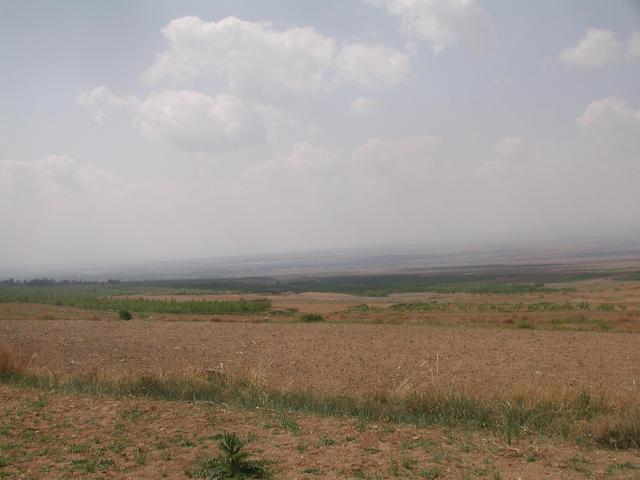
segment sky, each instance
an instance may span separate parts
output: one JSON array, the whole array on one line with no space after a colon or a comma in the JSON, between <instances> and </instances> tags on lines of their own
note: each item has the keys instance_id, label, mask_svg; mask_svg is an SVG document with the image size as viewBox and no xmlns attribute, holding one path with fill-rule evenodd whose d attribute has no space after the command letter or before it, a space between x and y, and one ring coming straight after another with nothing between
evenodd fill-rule
<instances>
[{"instance_id":1,"label":"sky","mask_svg":"<svg viewBox=\"0 0 640 480\"><path fill-rule=\"evenodd\" d=\"M535 2L486 0L263 0L173 1L157 0L67 1L0 0L0 265L20 265L163 260L413 243L496 232L504 233L592 222L640 220L640 0L540 0Z\"/></svg>"}]
</instances>

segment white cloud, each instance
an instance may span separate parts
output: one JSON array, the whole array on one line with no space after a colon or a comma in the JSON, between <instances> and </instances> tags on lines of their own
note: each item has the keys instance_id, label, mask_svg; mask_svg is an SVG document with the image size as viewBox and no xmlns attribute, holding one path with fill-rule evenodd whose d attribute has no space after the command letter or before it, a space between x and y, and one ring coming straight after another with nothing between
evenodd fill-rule
<instances>
[{"instance_id":1,"label":"white cloud","mask_svg":"<svg viewBox=\"0 0 640 480\"><path fill-rule=\"evenodd\" d=\"M507 160L511 160L516 159L520 157L525 153L526 149L526 142L522 138L510 136L507 136L498 141L495 145L496 149L503 159Z\"/></svg>"},{"instance_id":2,"label":"white cloud","mask_svg":"<svg viewBox=\"0 0 640 480\"><path fill-rule=\"evenodd\" d=\"M144 73L143 78L151 84L167 83L180 84L196 78L207 77L224 81L231 92L246 99L275 104L289 100L292 96L318 93L330 91L340 81L350 81L361 85L388 84L399 83L406 78L409 68L409 59L404 53L380 45L358 43L339 48L338 43L334 38L322 35L310 27L299 27L280 30L273 28L269 23L246 21L231 16L216 22L206 22L197 17L184 17L171 21L162 31L169 44L167 48Z\"/></svg>"},{"instance_id":3,"label":"white cloud","mask_svg":"<svg viewBox=\"0 0 640 480\"><path fill-rule=\"evenodd\" d=\"M340 86L372 87L396 85L407 80L411 70L408 54L375 43L353 42L340 46L335 38L322 35L310 27L276 29L270 23L246 21L231 16L216 22L206 22L197 17L183 17L171 21L162 31L169 45L142 76L151 85L182 85L182 88L168 88L150 92L140 98L117 96L104 86L81 91L76 100L89 111L96 122L101 123L108 114L117 108L127 108L140 132L149 137L156 138L178 149L201 152L230 150L265 142L273 143L277 139L291 134L293 130L318 130L297 115L291 101L305 100L309 95L331 92ZM353 108L359 111L373 108L373 102L355 102ZM219 92L209 96L208 91Z\"/></svg>"},{"instance_id":4,"label":"white cloud","mask_svg":"<svg viewBox=\"0 0 640 480\"><path fill-rule=\"evenodd\" d=\"M267 162L251 167L247 172L247 176L258 175L263 175L285 181L291 177L317 179L327 178L340 173L341 167L345 165L344 157L340 151L335 149L313 146L305 141L293 145L289 153L277 155Z\"/></svg>"},{"instance_id":5,"label":"white cloud","mask_svg":"<svg viewBox=\"0 0 640 480\"><path fill-rule=\"evenodd\" d=\"M405 54L396 50L379 45L360 43L355 43L342 48L335 60L338 75L345 81L367 87L379 85L393 85L403 83L407 78L411 68L409 57Z\"/></svg>"},{"instance_id":6,"label":"white cloud","mask_svg":"<svg viewBox=\"0 0 640 480\"><path fill-rule=\"evenodd\" d=\"M140 102L135 96L119 96L112 93L106 86L102 85L92 89L83 90L78 94L77 99L78 103L88 110L96 123L101 123L108 114L119 108L128 108L136 105Z\"/></svg>"},{"instance_id":7,"label":"white cloud","mask_svg":"<svg viewBox=\"0 0 640 480\"><path fill-rule=\"evenodd\" d=\"M640 122L640 110L635 110L628 106L625 100L614 97L610 97L592 101L586 108L583 114L575 120L579 127L601 127L610 128L619 126L620 122L632 122L630 123Z\"/></svg>"},{"instance_id":8,"label":"white cloud","mask_svg":"<svg viewBox=\"0 0 640 480\"><path fill-rule=\"evenodd\" d=\"M424 167L430 165L433 154L440 142L434 137L427 135L420 135L395 138L369 138L362 144L355 147L349 151L335 148L319 147L303 142L293 145L290 151L276 156L267 162L249 168L246 175L271 175L280 180L284 179L305 177L318 180L339 177L346 181L350 181L353 187L363 180L363 176L381 176L391 183L391 176L414 175L422 171Z\"/></svg>"},{"instance_id":9,"label":"white cloud","mask_svg":"<svg viewBox=\"0 0 640 480\"><path fill-rule=\"evenodd\" d=\"M403 137L392 139L370 138L363 144L354 148L351 156L352 160L366 170L375 171L402 170L406 169L410 170L417 166L428 163L434 150L440 143L438 139L429 135Z\"/></svg>"},{"instance_id":10,"label":"white cloud","mask_svg":"<svg viewBox=\"0 0 640 480\"><path fill-rule=\"evenodd\" d=\"M559 53L558 58L565 64L577 66L597 68L603 67L618 60L620 55L621 44L613 31L594 28L588 28L583 37L576 46L565 49Z\"/></svg>"},{"instance_id":11,"label":"white cloud","mask_svg":"<svg viewBox=\"0 0 640 480\"><path fill-rule=\"evenodd\" d=\"M640 179L640 162L638 162L638 152L640 152L640 109L635 109L628 105L626 101L620 98L610 97L591 102L585 109L584 113L576 119L576 123L583 131L588 133L595 142L592 146L602 157L604 164L611 165L614 161L617 166L623 165L634 166L635 170L635 178L633 175L625 177L624 183L631 178Z\"/></svg>"},{"instance_id":12,"label":"white cloud","mask_svg":"<svg viewBox=\"0 0 640 480\"><path fill-rule=\"evenodd\" d=\"M220 151L263 142L265 138L265 127L263 119L256 110L233 95L222 94L215 97L210 97L199 92L184 90L165 90L159 93L152 94L137 108L135 122L143 134L159 139L177 148L195 151Z\"/></svg>"},{"instance_id":13,"label":"white cloud","mask_svg":"<svg viewBox=\"0 0 640 480\"><path fill-rule=\"evenodd\" d=\"M640 31L632 32L627 41L619 41L615 33L609 30L593 28L588 28L583 37L576 46L565 49L558 54L558 58L565 64L582 67L599 68L615 63L626 58L631 61L640 59Z\"/></svg>"},{"instance_id":14,"label":"white cloud","mask_svg":"<svg viewBox=\"0 0 640 480\"><path fill-rule=\"evenodd\" d=\"M226 78L234 91L243 95L262 98L269 97L288 96L290 92L317 92L325 89L328 69L337 50L336 40L317 33L312 27L294 28L281 31L275 30L267 23L245 21L231 16L217 22L206 22L197 17L185 17L171 21L162 31L169 43L169 49L159 56L143 77L151 83L157 83L164 80L179 81L209 74L221 75Z\"/></svg>"},{"instance_id":15,"label":"white cloud","mask_svg":"<svg viewBox=\"0 0 640 480\"><path fill-rule=\"evenodd\" d=\"M378 7L385 8L389 14L400 18L403 31L412 37L429 43L434 53L439 53L456 42L461 38L467 38L476 49L484 49L496 43L489 16L474 0L364 0L365 2Z\"/></svg>"},{"instance_id":16,"label":"white cloud","mask_svg":"<svg viewBox=\"0 0 640 480\"><path fill-rule=\"evenodd\" d=\"M634 33L628 38L627 45L626 54L629 59L636 60L640 60L640 31Z\"/></svg>"},{"instance_id":17,"label":"white cloud","mask_svg":"<svg viewBox=\"0 0 640 480\"><path fill-rule=\"evenodd\" d=\"M377 100L371 98L365 97L359 97L352 100L350 103L352 110L358 113L365 113L370 112L374 110L378 107L379 103Z\"/></svg>"},{"instance_id":18,"label":"white cloud","mask_svg":"<svg viewBox=\"0 0 640 480\"><path fill-rule=\"evenodd\" d=\"M115 175L90 165L79 163L67 155L51 155L41 159L29 162L25 161L0 161L0 178L3 182L1 192L11 199L30 202L39 201L54 203L63 198L78 195L85 195L91 197L97 197L106 191L121 191L123 184Z\"/></svg>"}]
</instances>

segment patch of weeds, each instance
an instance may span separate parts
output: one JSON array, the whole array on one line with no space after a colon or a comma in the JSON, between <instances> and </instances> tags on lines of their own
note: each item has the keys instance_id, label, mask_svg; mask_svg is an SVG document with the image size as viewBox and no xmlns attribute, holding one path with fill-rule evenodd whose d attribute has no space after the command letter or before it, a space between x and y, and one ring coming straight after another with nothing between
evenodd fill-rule
<instances>
[{"instance_id":1,"label":"patch of weeds","mask_svg":"<svg viewBox=\"0 0 640 480\"><path fill-rule=\"evenodd\" d=\"M69 453L76 454L85 453L91 447L87 444L86 443L82 444L72 445L69 448Z\"/></svg>"},{"instance_id":2,"label":"patch of weeds","mask_svg":"<svg viewBox=\"0 0 640 480\"><path fill-rule=\"evenodd\" d=\"M411 470L418 464L418 460L412 457L408 456L401 458L401 463L402 467L406 469Z\"/></svg>"},{"instance_id":3,"label":"patch of weeds","mask_svg":"<svg viewBox=\"0 0 640 480\"><path fill-rule=\"evenodd\" d=\"M156 442L155 447L158 449L164 449L168 448L168 442L165 440L160 440Z\"/></svg>"},{"instance_id":4,"label":"patch of weeds","mask_svg":"<svg viewBox=\"0 0 640 480\"><path fill-rule=\"evenodd\" d=\"M395 460L391 460L388 469L389 474L395 477L399 477L400 475L400 468L398 462Z\"/></svg>"},{"instance_id":5,"label":"patch of weeds","mask_svg":"<svg viewBox=\"0 0 640 480\"><path fill-rule=\"evenodd\" d=\"M587 317L583 313L579 313L581 314L567 316L562 318L556 318L552 319L550 323L555 325L564 324L572 324L576 323L581 324L587 323Z\"/></svg>"},{"instance_id":6,"label":"patch of weeds","mask_svg":"<svg viewBox=\"0 0 640 480\"><path fill-rule=\"evenodd\" d=\"M308 450L309 446L308 443L304 442L299 442L296 447L297 451L300 453L304 453Z\"/></svg>"},{"instance_id":7,"label":"patch of weeds","mask_svg":"<svg viewBox=\"0 0 640 480\"><path fill-rule=\"evenodd\" d=\"M377 454L381 452L381 450L375 447L364 447L363 450L368 453L371 454Z\"/></svg>"},{"instance_id":8,"label":"patch of weeds","mask_svg":"<svg viewBox=\"0 0 640 480\"><path fill-rule=\"evenodd\" d=\"M146 464L147 454L145 450L141 447L139 447L135 449L134 454L134 458L137 464L141 465L145 465Z\"/></svg>"},{"instance_id":9,"label":"patch of weeds","mask_svg":"<svg viewBox=\"0 0 640 480\"><path fill-rule=\"evenodd\" d=\"M591 462L588 458L575 456L568 459L566 463L568 467L579 473L580 473L586 476L591 476L591 471L589 467Z\"/></svg>"},{"instance_id":10,"label":"patch of weeds","mask_svg":"<svg viewBox=\"0 0 640 480\"><path fill-rule=\"evenodd\" d=\"M199 478L204 478L208 480L243 479L265 479L270 477L270 473L264 461L258 460L252 460L247 452L242 451L245 444L235 433L225 433L219 443L220 455L217 457L212 457L204 459L200 462L200 467Z\"/></svg>"},{"instance_id":11,"label":"patch of weeds","mask_svg":"<svg viewBox=\"0 0 640 480\"><path fill-rule=\"evenodd\" d=\"M131 313L127 310L123 310L125 309L118 311L118 318L121 320L128 321L132 319L133 317Z\"/></svg>"},{"instance_id":12,"label":"patch of weeds","mask_svg":"<svg viewBox=\"0 0 640 480\"><path fill-rule=\"evenodd\" d=\"M602 311L612 311L615 309L615 305L612 304L607 302L604 302L599 305L598 304L597 310Z\"/></svg>"},{"instance_id":13,"label":"patch of weeds","mask_svg":"<svg viewBox=\"0 0 640 480\"><path fill-rule=\"evenodd\" d=\"M295 435L298 435L300 432L300 428L298 424L295 419L289 416L284 416L281 420L281 424L282 428Z\"/></svg>"},{"instance_id":14,"label":"patch of weeds","mask_svg":"<svg viewBox=\"0 0 640 480\"><path fill-rule=\"evenodd\" d=\"M519 318L518 319L516 323L516 328L521 329L533 329L534 327L533 325L528 318L528 317L524 316Z\"/></svg>"},{"instance_id":15,"label":"patch of weeds","mask_svg":"<svg viewBox=\"0 0 640 480\"><path fill-rule=\"evenodd\" d=\"M388 424L385 424L381 426L380 431L383 433L394 433L396 429L392 426Z\"/></svg>"},{"instance_id":16,"label":"patch of weeds","mask_svg":"<svg viewBox=\"0 0 640 480\"><path fill-rule=\"evenodd\" d=\"M610 415L596 419L588 428L588 436L598 445L608 448L620 449L635 448L640 448L640 417L636 414L623 417Z\"/></svg>"},{"instance_id":17,"label":"patch of weeds","mask_svg":"<svg viewBox=\"0 0 640 480\"><path fill-rule=\"evenodd\" d=\"M335 440L332 439L327 437L325 437L320 440L320 444L323 446L332 446L336 444Z\"/></svg>"},{"instance_id":18,"label":"patch of weeds","mask_svg":"<svg viewBox=\"0 0 640 480\"><path fill-rule=\"evenodd\" d=\"M118 435L123 435L125 432L126 434L126 427L122 422L118 421L117 421L114 427L115 433Z\"/></svg>"},{"instance_id":19,"label":"patch of weeds","mask_svg":"<svg viewBox=\"0 0 640 480\"><path fill-rule=\"evenodd\" d=\"M4 468L10 465L10 464L9 460L5 457L4 456L0 456L0 468Z\"/></svg>"},{"instance_id":20,"label":"patch of weeds","mask_svg":"<svg viewBox=\"0 0 640 480\"><path fill-rule=\"evenodd\" d=\"M129 442L123 440L119 440L115 442L108 448L114 453L117 454L121 454L125 449L128 446Z\"/></svg>"},{"instance_id":21,"label":"patch of weeds","mask_svg":"<svg viewBox=\"0 0 640 480\"><path fill-rule=\"evenodd\" d=\"M303 470L304 475L305 474L310 474L317 475L321 474L321 470L319 468L315 467L308 467Z\"/></svg>"},{"instance_id":22,"label":"patch of weeds","mask_svg":"<svg viewBox=\"0 0 640 480\"><path fill-rule=\"evenodd\" d=\"M606 332L611 330L611 326L610 325L606 320L602 319L599 319L595 322L597 329L603 332Z\"/></svg>"},{"instance_id":23,"label":"patch of weeds","mask_svg":"<svg viewBox=\"0 0 640 480\"><path fill-rule=\"evenodd\" d=\"M629 461L622 463L615 463L608 466L607 471L607 475L616 475L623 471L629 471L636 470L640 469L640 467Z\"/></svg>"},{"instance_id":24,"label":"patch of weeds","mask_svg":"<svg viewBox=\"0 0 640 480\"><path fill-rule=\"evenodd\" d=\"M179 435L175 435L172 439L173 442L183 447L187 448L191 448L195 447L195 443L190 439L184 436L185 435L177 434Z\"/></svg>"},{"instance_id":25,"label":"patch of weeds","mask_svg":"<svg viewBox=\"0 0 640 480\"><path fill-rule=\"evenodd\" d=\"M283 310L271 310L270 309L269 314L273 316L293 316L298 314L300 309L296 308L287 308Z\"/></svg>"},{"instance_id":26,"label":"patch of weeds","mask_svg":"<svg viewBox=\"0 0 640 480\"><path fill-rule=\"evenodd\" d=\"M322 322L325 320L323 315L318 313L305 313L300 316L299 319L301 322L308 323Z\"/></svg>"},{"instance_id":27,"label":"patch of weeds","mask_svg":"<svg viewBox=\"0 0 640 480\"><path fill-rule=\"evenodd\" d=\"M435 441L427 439L418 439L416 440L404 440L400 442L399 447L400 449L411 450L421 447L422 449L426 450L437 447L437 443Z\"/></svg>"},{"instance_id":28,"label":"patch of weeds","mask_svg":"<svg viewBox=\"0 0 640 480\"><path fill-rule=\"evenodd\" d=\"M106 471L109 467L113 465L113 460L106 458L90 458L88 459L84 459L72 460L72 465L78 470L83 471L87 473L93 473Z\"/></svg>"},{"instance_id":29,"label":"patch of weeds","mask_svg":"<svg viewBox=\"0 0 640 480\"><path fill-rule=\"evenodd\" d=\"M443 470L439 469L441 468L433 467L435 468L425 469L420 471L419 474L420 478L422 478L430 480L434 480L440 478L443 474Z\"/></svg>"},{"instance_id":30,"label":"patch of weeds","mask_svg":"<svg viewBox=\"0 0 640 480\"><path fill-rule=\"evenodd\" d=\"M142 409L140 407L136 406L136 407L130 409L124 410L121 414L122 418L127 418L133 421L137 421L143 414L144 413Z\"/></svg>"},{"instance_id":31,"label":"patch of weeds","mask_svg":"<svg viewBox=\"0 0 640 480\"><path fill-rule=\"evenodd\" d=\"M366 472L366 471L361 468L356 468L358 469L353 470L352 474L356 480L382 480L384 477Z\"/></svg>"},{"instance_id":32,"label":"patch of weeds","mask_svg":"<svg viewBox=\"0 0 640 480\"><path fill-rule=\"evenodd\" d=\"M46 399L45 399L42 397L39 398L39 399L32 402L31 401L30 407L36 409L40 409L44 408L47 404Z\"/></svg>"}]
</instances>

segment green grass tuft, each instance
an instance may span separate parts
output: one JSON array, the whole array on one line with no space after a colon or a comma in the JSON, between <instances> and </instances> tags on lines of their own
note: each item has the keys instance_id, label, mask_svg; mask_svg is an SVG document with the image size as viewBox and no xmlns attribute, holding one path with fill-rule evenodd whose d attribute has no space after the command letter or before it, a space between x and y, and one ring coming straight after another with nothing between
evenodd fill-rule
<instances>
[{"instance_id":1,"label":"green grass tuft","mask_svg":"<svg viewBox=\"0 0 640 480\"><path fill-rule=\"evenodd\" d=\"M299 318L301 322L308 323L322 322L325 320L322 314L314 313L304 313L306 314L302 314Z\"/></svg>"},{"instance_id":2,"label":"green grass tuft","mask_svg":"<svg viewBox=\"0 0 640 480\"><path fill-rule=\"evenodd\" d=\"M246 443L239 438L235 433L224 433L218 445L221 453L218 457L212 457L204 459L200 463L200 468L199 477L209 480L222 480L265 479L270 478L270 473L264 461L250 459L248 452L242 451Z\"/></svg>"}]
</instances>

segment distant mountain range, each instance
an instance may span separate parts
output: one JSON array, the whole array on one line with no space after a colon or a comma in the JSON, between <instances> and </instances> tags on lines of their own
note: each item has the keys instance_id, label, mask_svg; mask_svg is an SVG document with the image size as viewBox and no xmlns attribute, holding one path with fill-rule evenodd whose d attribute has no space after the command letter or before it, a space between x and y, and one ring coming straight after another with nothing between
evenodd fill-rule
<instances>
[{"instance_id":1,"label":"distant mountain range","mask_svg":"<svg viewBox=\"0 0 640 480\"><path fill-rule=\"evenodd\" d=\"M468 266L557 264L561 265L640 264L640 220L622 222L598 222L543 230L535 229L499 234L484 234L450 231L429 237L386 246L316 250L271 254L204 258L123 264L67 265L32 266L0 268L0 279L24 279L42 277L58 279L103 280L110 278L125 280L191 279L266 276L317 275L359 273L414 272L443 268Z\"/></svg>"}]
</instances>

